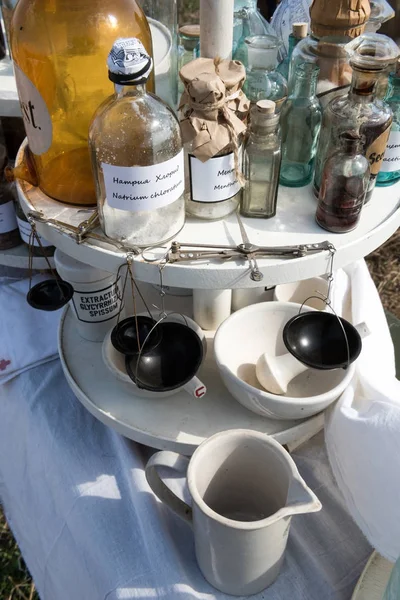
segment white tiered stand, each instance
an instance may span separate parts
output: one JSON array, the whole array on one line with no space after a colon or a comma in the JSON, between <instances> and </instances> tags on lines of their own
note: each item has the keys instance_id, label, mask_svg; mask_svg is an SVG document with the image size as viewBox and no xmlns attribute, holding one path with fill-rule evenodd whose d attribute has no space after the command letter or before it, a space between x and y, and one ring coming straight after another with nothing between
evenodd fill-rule
<instances>
[{"instance_id":1,"label":"white tiered stand","mask_svg":"<svg viewBox=\"0 0 400 600\"><path fill-rule=\"evenodd\" d=\"M115 379L103 365L100 344L83 341L76 333L71 313L68 309L62 320L59 336L60 355L67 380L78 398L90 412L103 422L131 439L158 448L174 450L189 454L208 436L223 429L243 427L269 433L290 447L311 436L322 427L323 414L304 421L275 421L260 417L244 409L230 395L221 382L212 353L213 332L207 332L208 353L199 375L209 389L203 400L195 400L183 391L162 400L143 399L134 395L130 386ZM319 228L314 221L316 203L310 188L290 189L282 187L279 191L277 216L271 220L243 219L250 241L259 245L277 246L299 244L314 244L328 239L336 247L335 268L341 267L366 255L378 247L395 232L400 223L400 183L388 188L377 188L370 203L364 209L358 229L346 234L331 234ZM327 273L329 266L329 252L322 252L295 259L258 258L259 267L264 277L261 283L252 281L247 263L243 260L222 261L214 260L174 264L167 264L163 271L163 283L169 286L197 289L223 289L252 288L295 281ZM87 239L78 245L72 236L49 224L37 222L38 232L65 253L92 266L116 273L120 265L126 261L126 254L104 241ZM190 243L237 245L242 242L236 216L231 216L221 221L211 222L189 219L175 240ZM47 197L39 190L24 182L18 182L17 188L24 212L38 211L47 219L55 219L76 226L92 214L92 209L80 209L63 205ZM137 280L151 284L159 284L159 271L157 265L147 262L139 255L134 258L134 273ZM191 307L187 305L190 298L170 298L168 308L189 314ZM151 303L151 286L145 284L146 294ZM155 250L153 254L162 256L168 244L163 249Z\"/></svg>"}]
</instances>

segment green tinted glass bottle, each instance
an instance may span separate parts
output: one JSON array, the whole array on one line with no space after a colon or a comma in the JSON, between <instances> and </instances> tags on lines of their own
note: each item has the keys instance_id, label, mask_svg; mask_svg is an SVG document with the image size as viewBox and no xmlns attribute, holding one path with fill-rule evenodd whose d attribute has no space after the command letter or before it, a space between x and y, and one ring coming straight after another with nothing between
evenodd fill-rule
<instances>
[{"instance_id":1,"label":"green tinted glass bottle","mask_svg":"<svg viewBox=\"0 0 400 600\"><path fill-rule=\"evenodd\" d=\"M315 157L322 117L322 110L316 94L316 88L318 77L319 69L315 64L305 63L299 66L296 79L293 84L293 88L281 110L282 156L280 179L281 184L290 187L301 187L311 182L314 166Z\"/></svg>"}]
</instances>

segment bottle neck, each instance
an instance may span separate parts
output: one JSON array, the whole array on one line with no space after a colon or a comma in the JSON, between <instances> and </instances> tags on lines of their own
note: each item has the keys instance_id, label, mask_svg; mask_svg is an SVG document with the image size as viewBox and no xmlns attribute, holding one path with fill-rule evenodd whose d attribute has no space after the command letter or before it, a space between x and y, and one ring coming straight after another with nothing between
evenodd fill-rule
<instances>
[{"instance_id":1,"label":"bottle neck","mask_svg":"<svg viewBox=\"0 0 400 600\"><path fill-rule=\"evenodd\" d=\"M362 103L373 102L375 95L376 87L381 71L374 71L360 70L353 66L353 72L351 85L349 93L349 98L358 103Z\"/></svg>"},{"instance_id":2,"label":"bottle neck","mask_svg":"<svg viewBox=\"0 0 400 600\"><path fill-rule=\"evenodd\" d=\"M288 57L290 58L292 55L293 51L296 46L303 38L298 38L296 37L292 34L290 34L288 40Z\"/></svg>"},{"instance_id":3,"label":"bottle neck","mask_svg":"<svg viewBox=\"0 0 400 600\"><path fill-rule=\"evenodd\" d=\"M118 98L121 98L125 96L136 97L143 96L146 92L146 84L133 85L129 85L119 84L115 83L114 86L115 92Z\"/></svg>"},{"instance_id":4,"label":"bottle neck","mask_svg":"<svg viewBox=\"0 0 400 600\"><path fill-rule=\"evenodd\" d=\"M312 98L316 96L316 89L318 78L318 72L320 71L314 69L308 73L299 73L294 81L293 90L289 97L304 98Z\"/></svg>"}]
</instances>

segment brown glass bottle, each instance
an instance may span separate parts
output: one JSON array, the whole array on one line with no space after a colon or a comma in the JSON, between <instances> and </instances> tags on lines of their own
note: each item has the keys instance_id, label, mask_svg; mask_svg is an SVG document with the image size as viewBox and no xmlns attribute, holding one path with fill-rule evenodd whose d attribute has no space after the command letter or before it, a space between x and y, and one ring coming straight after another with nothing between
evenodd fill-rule
<instances>
[{"instance_id":1,"label":"brown glass bottle","mask_svg":"<svg viewBox=\"0 0 400 600\"><path fill-rule=\"evenodd\" d=\"M46 194L62 202L81 205L91 205L96 203L95 187L92 173L87 139L90 121L99 104L112 93L112 85L108 80L105 65L109 49L117 38L133 35L141 39L148 52L152 54L152 47L150 30L143 12L135 0L19 0L11 19L11 50L15 68L16 81L30 148L33 154L40 187ZM150 90L154 89L153 78L150 82Z\"/></svg>"}]
</instances>

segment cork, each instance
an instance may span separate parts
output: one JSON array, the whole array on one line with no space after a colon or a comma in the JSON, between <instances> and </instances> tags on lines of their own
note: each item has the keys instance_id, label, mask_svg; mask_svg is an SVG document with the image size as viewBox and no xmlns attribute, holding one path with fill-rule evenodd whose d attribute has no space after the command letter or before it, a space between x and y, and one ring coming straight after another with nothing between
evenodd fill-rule
<instances>
[{"instance_id":1,"label":"cork","mask_svg":"<svg viewBox=\"0 0 400 600\"><path fill-rule=\"evenodd\" d=\"M308 23L304 22L300 22L298 23L293 23L292 26L292 32L293 36L297 39L302 39L306 37L308 32Z\"/></svg>"},{"instance_id":2,"label":"cork","mask_svg":"<svg viewBox=\"0 0 400 600\"><path fill-rule=\"evenodd\" d=\"M256 105L259 111L264 114L271 114L271 115L275 113L275 102L268 100L261 100L257 101Z\"/></svg>"},{"instance_id":3,"label":"cork","mask_svg":"<svg viewBox=\"0 0 400 600\"><path fill-rule=\"evenodd\" d=\"M339 36L347 36L351 38L355 38L363 33L371 12L369 0L338 0L313 0L310 9L310 13L311 21L310 25L312 33L317 37L330 36L334 35Z\"/></svg>"},{"instance_id":4,"label":"cork","mask_svg":"<svg viewBox=\"0 0 400 600\"><path fill-rule=\"evenodd\" d=\"M179 28L179 33L183 35L188 37L199 38L200 36L200 25L198 24L186 24L188 25L184 25Z\"/></svg>"}]
</instances>

